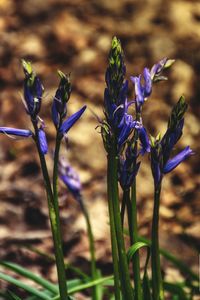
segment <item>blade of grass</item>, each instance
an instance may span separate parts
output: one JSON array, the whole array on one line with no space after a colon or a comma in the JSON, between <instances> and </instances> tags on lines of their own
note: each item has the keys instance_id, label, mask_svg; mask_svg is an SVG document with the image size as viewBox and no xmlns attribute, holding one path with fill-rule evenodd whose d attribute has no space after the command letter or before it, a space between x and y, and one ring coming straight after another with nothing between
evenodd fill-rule
<instances>
[{"instance_id":1,"label":"blade of grass","mask_svg":"<svg viewBox=\"0 0 200 300\"><path fill-rule=\"evenodd\" d=\"M1 279L10 283L28 292L29 293L38 297L38 299L47 300L51 300L51 298L44 293L24 283L12 277L1 272L0 273L0 279Z\"/></svg>"},{"instance_id":2,"label":"blade of grass","mask_svg":"<svg viewBox=\"0 0 200 300\"><path fill-rule=\"evenodd\" d=\"M107 277L106 277L95 280L88 281L87 283L81 284L80 285L73 288L70 288L68 292L69 294L73 294L75 293L91 287L97 285L105 283L104 284L108 281L109 283L112 278L113 280L113 276L109 276ZM52 300L59 300L60 298L60 296L58 295L51 299Z\"/></svg>"},{"instance_id":3,"label":"blade of grass","mask_svg":"<svg viewBox=\"0 0 200 300\"><path fill-rule=\"evenodd\" d=\"M54 262L55 264L55 260L54 256L47 254L39 249L35 247L28 245L24 245L22 246L32 252L37 254L44 258L45 260L49 262ZM74 272L76 274L80 276L84 279L87 279L87 281L90 277L85 273L80 270L80 269L73 266L67 263L65 263L65 270L69 269L70 270Z\"/></svg>"},{"instance_id":4,"label":"blade of grass","mask_svg":"<svg viewBox=\"0 0 200 300\"><path fill-rule=\"evenodd\" d=\"M23 276L33 281L54 294L57 294L59 290L58 291L58 287L45 279L24 268L14 263L12 263L5 261L0 261L0 265L13 271L18 274Z\"/></svg>"}]
</instances>

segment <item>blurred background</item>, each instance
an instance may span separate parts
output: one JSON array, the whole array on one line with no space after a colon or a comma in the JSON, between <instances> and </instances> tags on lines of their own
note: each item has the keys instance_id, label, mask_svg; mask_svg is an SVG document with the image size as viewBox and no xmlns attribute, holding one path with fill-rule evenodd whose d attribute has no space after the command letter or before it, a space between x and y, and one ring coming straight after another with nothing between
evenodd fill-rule
<instances>
[{"instance_id":1,"label":"blurred background","mask_svg":"<svg viewBox=\"0 0 200 300\"><path fill-rule=\"evenodd\" d=\"M105 87L104 78L112 36L116 35L121 41L124 50L127 67L127 76L140 74L145 66L150 67L164 57L175 58L176 62L167 74L169 80L154 86L154 90L151 98L144 108L145 124L151 134L164 133L171 108L183 93L189 105L185 121L184 136L177 145L176 152L189 144L196 154L166 177L163 188L161 208L160 233L161 245L181 258L196 271L198 270L198 250L200 246L199 234L200 160L199 156L200 144L199 124L200 108L200 1L128 0L89 0L75 0L71 1L57 0L0 0L0 126L31 128L31 124L22 104L23 73L20 62L21 57L30 60L35 70L42 80L45 90L42 108L40 116L45 120L50 150L54 147L55 130L50 117L51 105L59 80L56 73L58 68L66 73L71 73L72 93L68 106L69 116L84 104L89 107L84 115L69 133L69 146L67 152L63 144L62 155L67 157L80 174L83 185L85 201L90 212L96 243L96 254L99 266L105 275L111 273L111 257L106 196L106 156L97 126L98 122L92 112L102 117L103 92ZM0 180L0 252L1 258L17 262L46 276L51 280L56 281L56 272L53 264L27 249L24 245L34 246L46 253L52 253L52 245L49 227L47 205L37 154L32 140L14 140L2 135L0 145L0 161L1 165ZM86 271L89 267L89 253L84 219L78 205L61 183L60 188L60 201L65 257L70 262ZM153 188L148 157L145 157L138 178L139 229L141 234L148 237L150 232ZM183 276L168 263L163 261L166 279L175 280ZM130 83L130 99L134 98L134 90ZM52 161L49 155L48 164L52 170ZM1 287L6 285L0 282Z\"/></svg>"}]
</instances>

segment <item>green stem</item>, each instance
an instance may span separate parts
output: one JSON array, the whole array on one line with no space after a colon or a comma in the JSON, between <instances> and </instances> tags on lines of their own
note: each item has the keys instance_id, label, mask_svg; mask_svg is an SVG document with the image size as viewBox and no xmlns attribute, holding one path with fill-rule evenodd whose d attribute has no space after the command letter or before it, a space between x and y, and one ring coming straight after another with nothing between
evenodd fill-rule
<instances>
[{"instance_id":1,"label":"green stem","mask_svg":"<svg viewBox=\"0 0 200 300\"><path fill-rule=\"evenodd\" d=\"M112 202L112 206L114 217L114 221L117 241L119 260L120 269L121 275L121 284L123 293L126 300L133 300L133 293L130 280L130 276L128 266L124 241L121 219L119 202L118 181L118 158L114 150L114 148L108 155L108 171L110 174L111 181L110 182L112 190L112 196L111 198Z\"/></svg>"},{"instance_id":2,"label":"green stem","mask_svg":"<svg viewBox=\"0 0 200 300\"><path fill-rule=\"evenodd\" d=\"M160 262L159 245L159 229L158 231L159 223L159 212L160 200L161 184L157 187L155 187L154 194L154 208L153 212L152 231L152 240L151 253L152 273L152 281L153 299L156 300L162 300L164 299L164 295L162 279L161 272Z\"/></svg>"},{"instance_id":3,"label":"green stem","mask_svg":"<svg viewBox=\"0 0 200 300\"><path fill-rule=\"evenodd\" d=\"M97 279L96 258L95 260L95 250L94 237L92 231L92 229L88 212L83 199L82 201L82 196L80 200L80 205L86 221L87 227L87 231L89 240L89 244L91 257L91 275L93 280ZM92 298L93 300L97 300L98 298L98 287L96 286L94 286L92 290Z\"/></svg>"},{"instance_id":4,"label":"green stem","mask_svg":"<svg viewBox=\"0 0 200 300\"><path fill-rule=\"evenodd\" d=\"M131 224L132 228L130 228L130 238L131 244L138 242L138 231L137 216L137 212L136 193L136 177L131 188ZM140 261L139 252L137 251L133 257L132 259L133 271L134 276L135 296L135 300L141 300L142 298L141 278L140 277Z\"/></svg>"},{"instance_id":5,"label":"green stem","mask_svg":"<svg viewBox=\"0 0 200 300\"><path fill-rule=\"evenodd\" d=\"M108 202L109 216L110 226L111 240L112 256L113 260L114 280L114 288L115 300L121 300L120 281L119 269L118 260L118 256L117 243L115 227L114 216L113 212L112 199L112 179L110 169L110 164L108 159L107 174L107 186Z\"/></svg>"},{"instance_id":6,"label":"green stem","mask_svg":"<svg viewBox=\"0 0 200 300\"><path fill-rule=\"evenodd\" d=\"M60 226L59 217L56 212L56 207L52 190L51 183L50 181L45 158L42 152L41 152L38 134L38 129L37 125L34 121L33 124L35 131L35 140L37 147L39 155L42 171L46 190L47 194L48 205L50 221L52 234L53 238L55 253L56 262L58 278L60 297L61 300L66 300L68 297L65 272L64 257L63 255L62 244Z\"/></svg>"}]
</instances>

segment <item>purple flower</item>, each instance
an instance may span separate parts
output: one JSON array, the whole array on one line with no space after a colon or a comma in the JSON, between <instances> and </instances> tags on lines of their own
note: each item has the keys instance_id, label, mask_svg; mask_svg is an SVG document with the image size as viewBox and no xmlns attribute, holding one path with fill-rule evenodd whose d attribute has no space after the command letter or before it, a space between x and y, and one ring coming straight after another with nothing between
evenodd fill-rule
<instances>
[{"instance_id":1,"label":"purple flower","mask_svg":"<svg viewBox=\"0 0 200 300\"><path fill-rule=\"evenodd\" d=\"M130 133L135 126L135 121L134 121L132 116L126 113L125 113L121 122L120 123L118 132L118 148L120 149L123 144L124 144L128 137L129 137Z\"/></svg>"},{"instance_id":2,"label":"purple flower","mask_svg":"<svg viewBox=\"0 0 200 300\"><path fill-rule=\"evenodd\" d=\"M24 60L22 60L22 63L25 75L24 84L24 102L27 113L34 119L36 118L40 110L41 106L41 102L43 91L44 90L40 80L34 73L32 69L31 63Z\"/></svg>"},{"instance_id":3,"label":"purple flower","mask_svg":"<svg viewBox=\"0 0 200 300\"><path fill-rule=\"evenodd\" d=\"M138 131L139 139L141 143L141 147L140 154L143 155L147 152L150 152L150 144L146 129L145 129L142 124L142 126L136 127Z\"/></svg>"},{"instance_id":4,"label":"purple flower","mask_svg":"<svg viewBox=\"0 0 200 300\"><path fill-rule=\"evenodd\" d=\"M142 77L142 75L136 76L135 77L131 76L130 78L135 87L136 102L136 106L137 112L140 112L142 106L147 97L149 97L151 93L152 89L152 83L151 76L150 72L148 68L145 68L143 72L143 78ZM142 85L142 79L144 83Z\"/></svg>"},{"instance_id":5,"label":"purple flower","mask_svg":"<svg viewBox=\"0 0 200 300\"><path fill-rule=\"evenodd\" d=\"M167 77L163 76L162 77L162 72L166 69L170 67L175 61L176 60L165 58L164 58L158 62L158 63L153 66L150 73L151 73L151 76L152 82L156 82L164 80L167 80Z\"/></svg>"},{"instance_id":6,"label":"purple flower","mask_svg":"<svg viewBox=\"0 0 200 300\"><path fill-rule=\"evenodd\" d=\"M182 136L182 132L184 124L184 119L182 119L177 125L175 129L168 128L164 136L163 137L161 142L163 150L163 157L165 163L169 158L171 152L174 147L178 141L181 137Z\"/></svg>"},{"instance_id":7,"label":"purple flower","mask_svg":"<svg viewBox=\"0 0 200 300\"><path fill-rule=\"evenodd\" d=\"M41 127L38 132L38 136L39 140L40 148L41 151L44 155L47 154L48 150L48 146L46 138L46 135L42 127Z\"/></svg>"},{"instance_id":8,"label":"purple flower","mask_svg":"<svg viewBox=\"0 0 200 300\"><path fill-rule=\"evenodd\" d=\"M169 160L168 161L165 165L163 169L163 173L165 174L170 172L174 169L182 162L190 156L194 154L194 153L190 148L188 145L187 147L178 154L171 159Z\"/></svg>"},{"instance_id":9,"label":"purple flower","mask_svg":"<svg viewBox=\"0 0 200 300\"><path fill-rule=\"evenodd\" d=\"M80 198L82 187L81 182L78 174L70 165L67 161L62 158L59 161L58 167L59 175L60 178L67 187L71 193L72 193L76 200L80 200L81 196Z\"/></svg>"},{"instance_id":10,"label":"purple flower","mask_svg":"<svg viewBox=\"0 0 200 300\"><path fill-rule=\"evenodd\" d=\"M32 136L32 132L29 130L21 129L6 127L0 127L0 133L6 134L9 135L13 135L21 137L28 137Z\"/></svg>"},{"instance_id":11,"label":"purple flower","mask_svg":"<svg viewBox=\"0 0 200 300\"><path fill-rule=\"evenodd\" d=\"M59 132L63 135L67 133L76 122L81 116L84 112L86 108L86 105L84 106L78 111L68 118L61 126L59 130Z\"/></svg>"}]
</instances>

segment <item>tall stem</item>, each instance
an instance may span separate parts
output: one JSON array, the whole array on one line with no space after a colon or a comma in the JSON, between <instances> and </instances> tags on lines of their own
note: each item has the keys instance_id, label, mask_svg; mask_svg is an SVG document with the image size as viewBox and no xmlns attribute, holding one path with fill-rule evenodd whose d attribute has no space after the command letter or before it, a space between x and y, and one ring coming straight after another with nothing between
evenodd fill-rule
<instances>
[{"instance_id":1,"label":"tall stem","mask_svg":"<svg viewBox=\"0 0 200 300\"><path fill-rule=\"evenodd\" d=\"M92 231L92 229L89 216L88 211L84 203L84 200L80 199L80 205L86 221L88 237L89 239L89 245L91 257L91 275L94 281L97 277L97 272L96 265L95 252L94 237ZM92 292L92 298L93 300L97 300L98 298L98 291L97 286L94 286Z\"/></svg>"},{"instance_id":2,"label":"tall stem","mask_svg":"<svg viewBox=\"0 0 200 300\"><path fill-rule=\"evenodd\" d=\"M109 152L108 157L108 171L111 175L111 180L109 184L111 184L112 192L112 196L111 198L112 202L112 206L114 217L115 230L116 234L117 242L118 249L119 261L121 276L121 285L123 294L125 299L128 300L132 300L133 298L133 293L130 280L130 276L128 266L124 241L121 219L119 201L118 182L118 178L117 174L118 170L118 158L115 152L115 148L113 147L112 151Z\"/></svg>"},{"instance_id":3,"label":"tall stem","mask_svg":"<svg viewBox=\"0 0 200 300\"><path fill-rule=\"evenodd\" d=\"M108 202L109 216L110 228L111 240L112 256L113 260L114 280L114 288L115 300L120 300L121 298L120 284L120 280L118 260L118 254L117 243L115 227L114 215L113 210L112 199L113 195L112 186L112 175L110 169L110 162L108 158L107 175L107 186Z\"/></svg>"},{"instance_id":4,"label":"tall stem","mask_svg":"<svg viewBox=\"0 0 200 300\"><path fill-rule=\"evenodd\" d=\"M41 152L38 134L38 130L37 125L34 121L33 124L35 131L35 139L39 155L42 171L46 190L47 194L48 205L50 221L52 234L53 238L55 253L56 263L58 278L59 289L60 295L60 300L64 300L68 299L68 295L66 281L65 271L64 258L62 248L61 235L59 217L56 212L56 208L55 203L48 172L45 158L42 152Z\"/></svg>"},{"instance_id":5,"label":"tall stem","mask_svg":"<svg viewBox=\"0 0 200 300\"><path fill-rule=\"evenodd\" d=\"M131 244L138 242L138 232L137 213L136 193L136 179L135 177L134 182L131 188L131 211L132 227L130 231L130 236ZM141 300L142 298L141 278L140 277L140 261L139 252L137 251L134 255L132 259L133 271L134 276L135 294L135 300Z\"/></svg>"},{"instance_id":6,"label":"tall stem","mask_svg":"<svg viewBox=\"0 0 200 300\"><path fill-rule=\"evenodd\" d=\"M160 200L161 184L157 187L155 187L154 194L154 208L153 212L152 231L152 239L151 254L152 274L152 281L153 299L156 300L162 300L164 299L164 295L162 279L161 272L160 262L159 247L159 229L158 231L159 225L159 212Z\"/></svg>"}]
</instances>

